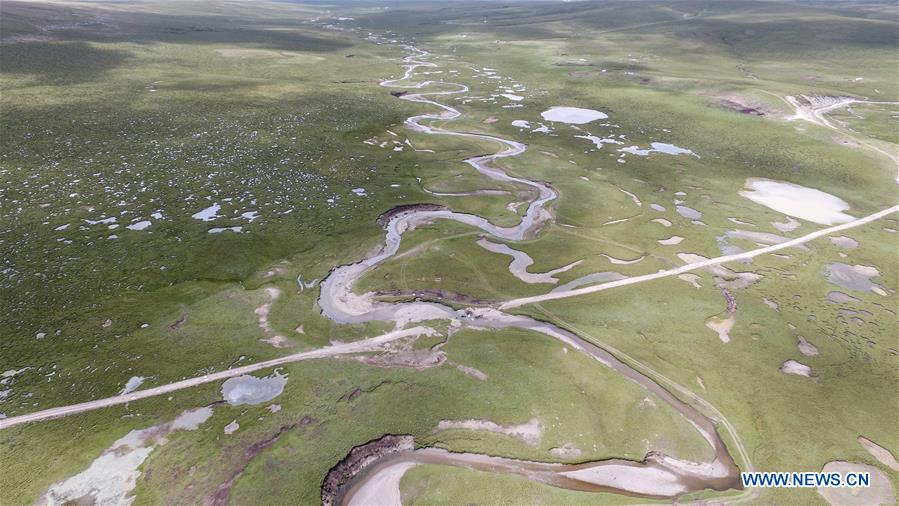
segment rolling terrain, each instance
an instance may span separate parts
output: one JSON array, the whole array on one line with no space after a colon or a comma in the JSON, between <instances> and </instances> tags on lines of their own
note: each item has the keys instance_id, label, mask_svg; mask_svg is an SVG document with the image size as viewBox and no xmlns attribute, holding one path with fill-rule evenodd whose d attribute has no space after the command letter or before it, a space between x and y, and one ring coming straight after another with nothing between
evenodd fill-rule
<instances>
[{"instance_id":1,"label":"rolling terrain","mask_svg":"<svg viewBox=\"0 0 899 506\"><path fill-rule=\"evenodd\" d=\"M1 503L406 504L606 504L712 500L757 504L836 504L842 500L826 489L742 489L739 471L814 471L847 465L870 471L877 486L860 491L863 502L890 503L899 485L896 315L899 146L896 5L872 2L496 2L434 3L148 2L7 2L0 5L0 247L2 251L0 342L0 499Z\"/></svg>"}]
</instances>

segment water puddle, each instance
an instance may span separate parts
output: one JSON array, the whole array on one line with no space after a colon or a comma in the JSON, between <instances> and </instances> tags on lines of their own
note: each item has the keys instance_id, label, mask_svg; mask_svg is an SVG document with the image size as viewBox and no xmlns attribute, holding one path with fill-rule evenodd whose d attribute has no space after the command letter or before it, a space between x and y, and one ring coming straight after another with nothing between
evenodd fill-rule
<instances>
[{"instance_id":1,"label":"water puddle","mask_svg":"<svg viewBox=\"0 0 899 506\"><path fill-rule=\"evenodd\" d=\"M790 183L765 179L749 178L745 184L746 190L738 192L740 195L768 208L790 216L825 225L832 225L851 221L856 218L842 212L850 208L849 204L837 197L819 190Z\"/></svg>"},{"instance_id":2,"label":"water puddle","mask_svg":"<svg viewBox=\"0 0 899 506\"><path fill-rule=\"evenodd\" d=\"M287 376L281 374L276 371L272 375L262 378L246 375L228 379L223 384L221 390L224 400L230 405L235 406L247 404L259 404L272 400L281 394L287 381Z\"/></svg>"},{"instance_id":3,"label":"water puddle","mask_svg":"<svg viewBox=\"0 0 899 506\"><path fill-rule=\"evenodd\" d=\"M636 145L618 149L619 152L627 153L639 156L647 156L654 152L672 155L678 155L685 154L700 158L696 153L689 149L679 147L672 144L653 142L650 145L651 147L647 149L643 149Z\"/></svg>"},{"instance_id":4,"label":"water puddle","mask_svg":"<svg viewBox=\"0 0 899 506\"><path fill-rule=\"evenodd\" d=\"M887 294L883 287L871 281L871 278L881 275L875 267L859 265L851 265L840 263L831 263L826 266L825 272L825 276L828 281L841 287L850 290L864 292L872 292L885 297Z\"/></svg>"},{"instance_id":5,"label":"water puddle","mask_svg":"<svg viewBox=\"0 0 899 506\"><path fill-rule=\"evenodd\" d=\"M192 215L192 218L206 222L214 220L218 217L217 215L221 207L218 203L214 203L214 204Z\"/></svg>"},{"instance_id":6,"label":"water puddle","mask_svg":"<svg viewBox=\"0 0 899 506\"><path fill-rule=\"evenodd\" d=\"M570 124L585 124L596 120L609 118L606 114L595 110L573 107L555 106L540 114L545 120Z\"/></svg>"}]
</instances>

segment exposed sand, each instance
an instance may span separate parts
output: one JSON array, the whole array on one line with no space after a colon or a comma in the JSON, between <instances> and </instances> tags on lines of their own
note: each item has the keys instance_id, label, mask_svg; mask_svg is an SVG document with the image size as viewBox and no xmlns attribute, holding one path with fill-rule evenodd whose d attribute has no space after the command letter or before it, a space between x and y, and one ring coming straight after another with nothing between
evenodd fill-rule
<instances>
[{"instance_id":1,"label":"exposed sand","mask_svg":"<svg viewBox=\"0 0 899 506\"><path fill-rule=\"evenodd\" d=\"M651 153L655 152L673 155L687 154L699 158L701 157L689 149L679 147L671 144L656 142L652 142L651 147L647 149L643 149L635 145L619 149L618 151L639 156L647 156Z\"/></svg>"},{"instance_id":2,"label":"exposed sand","mask_svg":"<svg viewBox=\"0 0 899 506\"><path fill-rule=\"evenodd\" d=\"M803 336L799 336L797 346L799 350L803 355L808 356L817 356L819 353L817 347L811 343Z\"/></svg>"},{"instance_id":3,"label":"exposed sand","mask_svg":"<svg viewBox=\"0 0 899 506\"><path fill-rule=\"evenodd\" d=\"M569 442L560 447L555 447L550 449L549 452L553 456L564 459L575 459L581 456L582 451L571 443Z\"/></svg>"},{"instance_id":4,"label":"exposed sand","mask_svg":"<svg viewBox=\"0 0 899 506\"><path fill-rule=\"evenodd\" d=\"M676 245L683 241L684 238L680 236L675 235L663 240L658 240L659 243L663 245Z\"/></svg>"},{"instance_id":5,"label":"exposed sand","mask_svg":"<svg viewBox=\"0 0 899 506\"><path fill-rule=\"evenodd\" d=\"M730 230L725 232L725 236L728 238L741 239L751 241L761 245L775 245L785 243L791 239L775 234L762 232L742 230ZM808 248L802 244L792 246L802 250L807 250Z\"/></svg>"},{"instance_id":6,"label":"exposed sand","mask_svg":"<svg viewBox=\"0 0 899 506\"><path fill-rule=\"evenodd\" d=\"M624 464L620 465L607 465L599 467L589 467L573 471L563 472L562 475L597 485L622 489L641 494L665 496L674 496L684 493L689 489L679 480L677 475L662 469L652 468L640 468L629 465Z\"/></svg>"},{"instance_id":7,"label":"exposed sand","mask_svg":"<svg viewBox=\"0 0 899 506\"><path fill-rule=\"evenodd\" d=\"M67 504L130 505L136 498L131 494L141 473L139 468L156 446L165 444L166 438L170 433L181 430L188 431L196 429L212 415L212 409L207 407L184 411L174 421L139 430L133 430L123 437L116 441L85 470L74 476L51 486L46 494L37 501L38 504L47 505Z\"/></svg>"},{"instance_id":8,"label":"exposed sand","mask_svg":"<svg viewBox=\"0 0 899 506\"><path fill-rule=\"evenodd\" d=\"M529 444L534 445L538 444L542 435L543 430L538 419L534 418L525 423L514 425L500 425L488 420L477 420L473 419L465 420L440 420L434 432L455 429L463 430L484 431L498 433L519 439Z\"/></svg>"},{"instance_id":9,"label":"exposed sand","mask_svg":"<svg viewBox=\"0 0 899 506\"><path fill-rule=\"evenodd\" d=\"M681 274L677 276L680 279L686 281L691 284L695 288L702 288L702 285L698 282L701 278L697 275L692 273L684 273L686 274Z\"/></svg>"},{"instance_id":10,"label":"exposed sand","mask_svg":"<svg viewBox=\"0 0 899 506\"><path fill-rule=\"evenodd\" d=\"M463 365L456 365L456 369L465 374L475 378L481 381L486 381L490 377L485 373L475 368Z\"/></svg>"},{"instance_id":11,"label":"exposed sand","mask_svg":"<svg viewBox=\"0 0 899 506\"><path fill-rule=\"evenodd\" d=\"M830 291L827 295L828 300L833 303L842 304L860 302L860 299L851 296L842 292L836 291Z\"/></svg>"},{"instance_id":12,"label":"exposed sand","mask_svg":"<svg viewBox=\"0 0 899 506\"><path fill-rule=\"evenodd\" d=\"M615 258L605 254L601 254L601 256L605 257L610 263L618 265L628 265L637 263L643 260L647 255L643 255L635 259L630 260L626 260Z\"/></svg>"},{"instance_id":13,"label":"exposed sand","mask_svg":"<svg viewBox=\"0 0 899 506\"><path fill-rule=\"evenodd\" d=\"M120 395L128 394L138 389L143 382L146 378L139 376L134 376L129 379L124 387L120 392Z\"/></svg>"},{"instance_id":14,"label":"exposed sand","mask_svg":"<svg viewBox=\"0 0 899 506\"><path fill-rule=\"evenodd\" d=\"M385 368L407 368L419 370L419 371L442 365L447 359L445 352L426 348L422 349L413 349L408 345L402 349L396 350L389 349L382 353L375 355L356 358L361 362L371 366Z\"/></svg>"},{"instance_id":15,"label":"exposed sand","mask_svg":"<svg viewBox=\"0 0 899 506\"><path fill-rule=\"evenodd\" d=\"M771 225L781 232L789 232L795 230L802 224L790 217L786 217L786 221L782 222L771 222Z\"/></svg>"},{"instance_id":16,"label":"exposed sand","mask_svg":"<svg viewBox=\"0 0 899 506\"><path fill-rule=\"evenodd\" d=\"M858 436L858 441L867 451L881 463L886 466L895 471L899 471L899 462L893 454L887 449L862 436Z\"/></svg>"},{"instance_id":17,"label":"exposed sand","mask_svg":"<svg viewBox=\"0 0 899 506\"><path fill-rule=\"evenodd\" d=\"M378 471L360 487L354 491L347 503L348 506L402 506L400 482L405 472L419 464L415 462L399 462Z\"/></svg>"},{"instance_id":18,"label":"exposed sand","mask_svg":"<svg viewBox=\"0 0 899 506\"><path fill-rule=\"evenodd\" d=\"M731 340L729 332L732 330L735 322L733 315L729 315L726 317L720 317L716 316L711 318L706 322L706 326L717 333L719 338L723 343L727 343Z\"/></svg>"},{"instance_id":19,"label":"exposed sand","mask_svg":"<svg viewBox=\"0 0 899 506\"><path fill-rule=\"evenodd\" d=\"M834 506L853 506L892 505L896 504L896 499L891 482L884 472L876 467L860 463L837 461L827 462L821 471L825 473L836 472L844 475L850 472L870 472L870 487L848 488L819 487L817 491L828 503Z\"/></svg>"},{"instance_id":20,"label":"exposed sand","mask_svg":"<svg viewBox=\"0 0 899 506\"><path fill-rule=\"evenodd\" d=\"M410 328L395 330L380 335L293 354L242 366L209 373L204 375L141 390L128 394L109 397L66 406L60 406L0 420L0 430L18 425L42 421L112 406L120 405L139 400L161 395L204 384L226 380L286 364L308 360L381 350L388 343L409 337L423 335L432 336L437 334L434 329L424 326L418 326Z\"/></svg>"},{"instance_id":21,"label":"exposed sand","mask_svg":"<svg viewBox=\"0 0 899 506\"><path fill-rule=\"evenodd\" d=\"M605 119L609 117L605 114L596 110L573 107L554 106L548 110L541 113L541 115L545 120L570 124L585 124L600 119Z\"/></svg>"},{"instance_id":22,"label":"exposed sand","mask_svg":"<svg viewBox=\"0 0 899 506\"><path fill-rule=\"evenodd\" d=\"M849 204L837 197L816 189L806 187L791 183L765 179L751 178L746 181L746 190L738 192L740 195L775 211L794 217L820 224L829 225L850 222L856 218L843 212L850 208Z\"/></svg>"},{"instance_id":23,"label":"exposed sand","mask_svg":"<svg viewBox=\"0 0 899 506\"><path fill-rule=\"evenodd\" d=\"M832 244L845 249L854 249L858 247L859 243L855 240L849 237L843 236L834 236L830 238Z\"/></svg>"},{"instance_id":24,"label":"exposed sand","mask_svg":"<svg viewBox=\"0 0 899 506\"><path fill-rule=\"evenodd\" d=\"M790 360L785 361L779 369L782 373L789 374L798 375L814 379L817 377L810 367L794 360L790 359Z\"/></svg>"},{"instance_id":25,"label":"exposed sand","mask_svg":"<svg viewBox=\"0 0 899 506\"><path fill-rule=\"evenodd\" d=\"M700 211L694 209L683 205L678 205L674 207L679 214L684 217L693 220L697 220L701 219L702 215Z\"/></svg>"},{"instance_id":26,"label":"exposed sand","mask_svg":"<svg viewBox=\"0 0 899 506\"><path fill-rule=\"evenodd\" d=\"M267 337L261 340L277 348L281 348L290 346L290 342L286 337L275 334L269 322L269 315L273 304L280 296L280 289L273 287L268 287L264 289L270 300L257 307L254 312L257 316L259 328L264 332Z\"/></svg>"}]
</instances>

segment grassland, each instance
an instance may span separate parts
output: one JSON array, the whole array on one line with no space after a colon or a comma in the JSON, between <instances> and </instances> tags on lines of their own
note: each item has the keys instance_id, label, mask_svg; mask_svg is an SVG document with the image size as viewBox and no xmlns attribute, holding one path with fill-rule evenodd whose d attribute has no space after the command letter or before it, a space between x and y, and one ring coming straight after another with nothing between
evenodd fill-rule
<instances>
[{"instance_id":1,"label":"grassland","mask_svg":"<svg viewBox=\"0 0 899 506\"><path fill-rule=\"evenodd\" d=\"M293 3L136 2L128 5L3 2L0 19L0 147L0 271L0 371L27 369L3 382L0 410L6 417L117 394L131 376L145 376L144 388L389 330L388 324L337 325L319 314L317 288L299 286L370 253L384 238L374 219L396 205L430 201L512 226L525 208L508 206L531 197L518 186L485 180L460 160L497 149L492 143L414 134L402 127L403 118L427 109L396 99L376 83L399 73L403 47L365 39L370 30L431 50L443 74L418 76L466 84L472 91L446 101L464 115L439 127L516 139L529 145L525 154L499 162L512 175L549 182L561 195L551 209L555 222L513 248L529 253L538 273L581 260L559 283L604 270L633 276L681 264L680 252L719 256L723 232L740 228L795 237L819 227L811 222L785 233L773 227L783 216L738 195L747 178L769 178L812 187L843 198L858 217L896 204L896 164L859 140L896 152L895 105L861 105L833 113L839 132L789 119L788 95L850 96L891 103L897 100L895 4L659 1L603 2L500 4L403 2L383 9L351 2L336 9ZM78 473L125 433L170 420L186 409L213 404L215 415L197 431L176 434L142 464L135 503L201 503L231 478L230 503L316 503L323 475L354 446L386 434L413 434L418 445L544 461L559 460L548 451L569 442L584 451L578 461L618 457L640 460L651 449L692 460L708 459L708 448L684 420L626 380L542 336L528 332L462 330L443 347L448 363L424 370L373 367L345 357L283 367L289 378L275 414L263 406L224 406L217 385L0 432L0 504L32 504L52 484ZM697 392L735 425L756 469L817 471L830 460L850 460L883 467L855 441L860 434L899 454L896 435L899 340L896 331L896 221L889 219L851 231L858 249L841 248L826 239L730 268L760 274L761 282L733 292L737 307L729 344L704 324L727 307L712 273L698 271L700 288L675 278L518 310L563 326ZM356 290L445 290L491 301L544 293L552 286L525 284L508 273L509 258L480 249L473 229L441 220L406 235L399 255L363 277ZM563 491L515 478L423 465L408 472L401 485L407 503L628 503L630 498ZM875 266L887 296L851 291L858 304L829 304L825 269L832 262ZM515 425L537 417L545 430L538 445L476 431L433 431L440 420L470 418ZM610 119L578 128L542 120L539 113L558 104L604 110ZM813 489L761 491L757 503L821 504ZM700 155L620 155L619 147L672 143ZM785 359L798 359L816 371L818 382L777 371ZM452 197L428 193L504 189L504 195ZM819 356L805 358L795 346L800 334L818 346ZM703 212L700 225L678 214L676 204ZM192 217L215 203L220 208L211 222ZM522 105L498 95L521 84ZM580 134L624 141L597 147ZM283 350L262 341L274 334L288 337ZM269 331L261 327L258 309L268 302ZM454 367L468 366L488 375L483 382ZM674 234L685 238L674 247L658 243ZM757 244L735 238L730 244L749 250ZM236 419L241 429L227 436L222 429ZM281 290L274 302L264 288ZM532 132L543 121L551 132Z\"/></svg>"}]
</instances>

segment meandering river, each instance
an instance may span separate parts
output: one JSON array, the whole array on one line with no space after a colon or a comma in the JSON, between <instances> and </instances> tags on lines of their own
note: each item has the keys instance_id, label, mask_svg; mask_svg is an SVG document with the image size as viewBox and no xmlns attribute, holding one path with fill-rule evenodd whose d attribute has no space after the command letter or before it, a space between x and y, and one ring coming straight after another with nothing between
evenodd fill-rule
<instances>
[{"instance_id":1,"label":"meandering river","mask_svg":"<svg viewBox=\"0 0 899 506\"><path fill-rule=\"evenodd\" d=\"M427 320L446 319L477 328L519 328L543 333L613 369L670 405L690 422L714 450L716 459L707 463L688 462L658 453L651 453L641 462L615 459L572 465L524 461L469 453L453 453L436 449L422 449L397 453L374 464L343 489L340 500L345 504L353 504L374 494L386 498L399 497L395 489L404 472L416 464L425 463L458 466L493 472L515 474L558 487L586 491L608 491L653 498L669 498L704 489L725 490L739 487L739 470L718 432L716 423L692 406L682 401L647 376L629 366L604 349L563 328L525 316L509 314L490 308L456 310L442 304L430 302L385 302L377 300L372 293L358 294L353 291L354 284L367 272L394 255L399 249L404 233L420 225L443 219L452 220L472 226L497 239L517 241L537 232L551 217L544 207L557 197L557 192L545 183L514 177L492 164L495 160L523 153L527 147L523 143L484 134L451 131L421 123L432 120L451 120L462 116L458 110L429 98L467 92L469 87L461 84L426 81L410 83L416 68L438 66L426 59L430 54L409 46L412 53L404 59L405 73L401 79L381 81L380 86L418 90L435 84L453 89L426 93L416 92L399 95L399 99L435 106L440 112L411 116L404 123L411 130L431 135L448 135L495 142L503 147L496 153L469 158L464 161L490 179L521 184L536 190L537 197L528 203L527 210L517 227L499 227L479 216L442 210L408 208L393 215L386 225L385 243L379 252L356 263L338 267L322 282L319 303L324 315L338 323L358 323L370 321L394 322L398 327Z\"/></svg>"}]
</instances>

